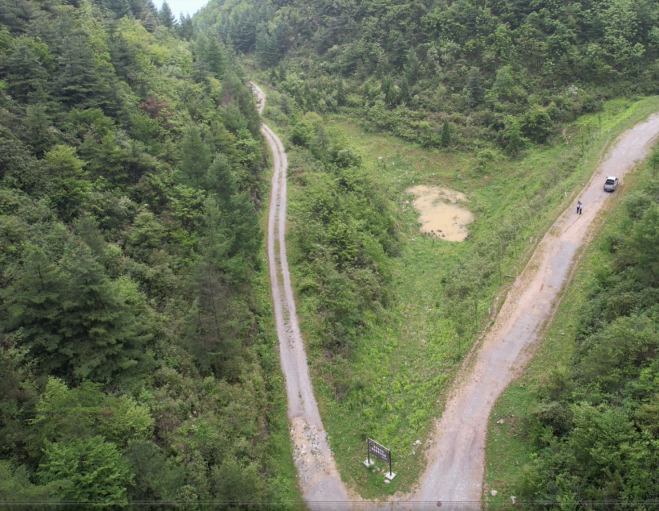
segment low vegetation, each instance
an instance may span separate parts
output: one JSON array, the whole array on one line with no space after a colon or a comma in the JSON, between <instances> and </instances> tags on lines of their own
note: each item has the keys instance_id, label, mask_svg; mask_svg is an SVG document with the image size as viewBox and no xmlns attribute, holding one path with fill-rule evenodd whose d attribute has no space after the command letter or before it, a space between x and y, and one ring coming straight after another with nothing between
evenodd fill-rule
<instances>
[{"instance_id":1,"label":"low vegetation","mask_svg":"<svg viewBox=\"0 0 659 511\"><path fill-rule=\"evenodd\" d=\"M486 462L488 486L485 497L492 503L510 503L510 496L533 503L526 507L546 508L547 504L567 509L582 508L589 501L608 502L608 508L615 507L615 502L656 500L658 484L657 473L659 371L656 354L659 344L656 237L659 214L659 152L655 152L637 173L626 178L610 216L586 254L551 327L546 333L540 351L526 374L509 388L497 404L490 423Z\"/></svg>"}]
</instances>

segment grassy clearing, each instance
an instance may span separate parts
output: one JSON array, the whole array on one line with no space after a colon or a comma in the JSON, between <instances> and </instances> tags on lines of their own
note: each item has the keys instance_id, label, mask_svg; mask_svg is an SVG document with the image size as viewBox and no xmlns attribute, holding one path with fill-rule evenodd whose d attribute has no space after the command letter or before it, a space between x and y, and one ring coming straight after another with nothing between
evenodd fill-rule
<instances>
[{"instance_id":1,"label":"grassy clearing","mask_svg":"<svg viewBox=\"0 0 659 511\"><path fill-rule=\"evenodd\" d=\"M299 311L309 350L310 365L320 409L343 480L365 498L384 498L397 492L408 492L424 469L423 450L435 418L441 414L444 395L465 353L469 350L499 300L495 301L525 259L534 244L592 173L608 140L659 108L659 99L636 101L619 100L608 103L604 112L581 119L567 130L572 143L566 146L562 138L549 147L531 148L522 159L512 161L500 155L482 163L470 154L427 150L375 132L347 114L326 117L326 127L334 136L343 137L362 155L364 165L374 181L384 188L396 208L400 242L400 256L389 260L391 307L366 319L367 326L354 351L347 358L331 359L313 334L315 304L305 297L300 302ZM468 194L476 220L465 243L451 243L420 235L411 197L403 191L413 184L442 185ZM468 264L475 272L490 268L482 286L473 293L473 307L464 316L454 316L444 295L444 283L460 264ZM393 449L396 480L385 485L383 462L370 471L364 467L366 435ZM273 127L286 139L287 119L276 110L277 92L271 92L265 114ZM291 168L290 209L292 217L304 188L295 185L301 169ZM491 248L498 245L502 231L511 233L504 250L494 257ZM289 246L294 261L295 246Z\"/></svg>"},{"instance_id":2,"label":"grassy clearing","mask_svg":"<svg viewBox=\"0 0 659 511\"><path fill-rule=\"evenodd\" d=\"M595 238L586 250L570 284L563 292L561 303L551 324L547 329L530 364L523 375L508 387L496 404L490 418L486 449L486 464L484 498L491 508L499 509L512 508L510 497L518 494L522 481L524 466L532 460L533 452L529 431L530 425L529 416L538 409L539 401L536 391L547 384L547 377L554 368L568 366L575 347L576 330L582 305L597 282L596 271L604 266L610 257L605 240L610 234L619 232L628 220L628 215L620 200L627 194L643 188L649 173L642 170L625 176L625 185L619 189L604 214L606 218ZM491 494L492 489L497 492L496 497ZM634 116L629 121L637 121Z\"/></svg>"}]
</instances>

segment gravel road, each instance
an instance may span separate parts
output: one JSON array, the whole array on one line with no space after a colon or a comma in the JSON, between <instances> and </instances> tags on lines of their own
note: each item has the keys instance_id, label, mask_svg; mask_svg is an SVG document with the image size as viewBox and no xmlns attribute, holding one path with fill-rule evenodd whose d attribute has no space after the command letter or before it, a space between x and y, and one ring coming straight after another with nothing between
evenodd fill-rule
<instances>
[{"instance_id":1,"label":"gravel road","mask_svg":"<svg viewBox=\"0 0 659 511\"><path fill-rule=\"evenodd\" d=\"M415 492L396 501L377 503L360 500L358 496L348 494L338 472L323 429L309 374L306 353L298 323L286 254L285 236L287 199L286 192L287 157L281 141L267 125L262 124L262 130L273 152L275 168L273 176L268 228L268 260L282 368L286 379L289 416L296 464L303 496L311 509L407 509L414 510L447 509L480 509L484 468L484 449L489 415L496 400L530 357L529 347L536 341L543 327L551 317L558 294L566 281L578 251L589 239L593 222L611 195L603 191L604 178L610 174L621 178L645 157L659 133L659 115L655 115L626 132L617 141L578 198L584 203L583 215L577 215L571 204L543 238L525 269L513 285L494 324L485 338L472 366L453 390L442 416L437 423L426 455L428 465ZM265 103L265 93L252 82L260 113Z\"/></svg>"},{"instance_id":2,"label":"gravel road","mask_svg":"<svg viewBox=\"0 0 659 511\"><path fill-rule=\"evenodd\" d=\"M274 163L268 225L267 247L271 286L276 325L279 340L281 365L286 381L288 409L295 460L301 491L310 508L314 510L329 510L344 506L349 500L347 492L341 480L323 428L309 373L306 352L298 322L288 266L285 241L287 200L287 156L281 140L264 122L261 129L272 150ZM265 95L257 85L251 83L256 96L259 113L264 109Z\"/></svg>"},{"instance_id":3,"label":"gravel road","mask_svg":"<svg viewBox=\"0 0 659 511\"><path fill-rule=\"evenodd\" d=\"M633 168L636 162L644 159L659 133L659 115L653 115L646 121L625 132L618 140L582 192L559 218L541 241L529 263L508 294L500 313L478 352L474 367L454 390L433 435L434 442L426 453L429 464L420 482L420 486L412 501L443 502L443 508L464 509L480 509L484 468L484 448L489 415L496 400L531 356L528 347L536 341L542 328L551 317L556 299L566 280L578 250L589 240L592 224L602 208L614 195L603 191L604 178L610 174L621 178ZM582 215L576 215L576 200L581 200L584 205Z\"/></svg>"}]
</instances>

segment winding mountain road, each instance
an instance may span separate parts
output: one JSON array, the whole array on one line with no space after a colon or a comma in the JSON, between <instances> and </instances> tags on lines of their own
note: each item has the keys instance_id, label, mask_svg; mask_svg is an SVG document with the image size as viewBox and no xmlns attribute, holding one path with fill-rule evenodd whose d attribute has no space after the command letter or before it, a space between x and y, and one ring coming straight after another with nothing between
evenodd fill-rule
<instances>
[{"instance_id":1,"label":"winding mountain road","mask_svg":"<svg viewBox=\"0 0 659 511\"><path fill-rule=\"evenodd\" d=\"M277 332L279 337L281 362L286 380L289 416L296 464L303 496L311 510L385 508L421 510L437 509L438 504L445 509L481 509L486 434L489 415L496 400L530 357L529 347L537 340L542 328L551 317L558 295L567 279L578 251L588 240L593 222L611 195L602 190L605 175L615 175L621 178L645 157L659 134L659 115L655 115L621 135L578 198L584 203L583 215L577 215L571 206L561 215L539 244L529 262L510 290L499 314L477 354L474 365L452 392L442 416L438 421L426 454L428 464L416 490L400 501L381 503L365 502L349 494L342 482L325 435L309 375L306 353L298 323L286 254L285 236L287 196L286 189L287 157L281 141L267 125L262 124L262 130L273 152L274 168L269 215L267 248ZM265 93L252 82L260 113L265 103Z\"/></svg>"},{"instance_id":2,"label":"winding mountain road","mask_svg":"<svg viewBox=\"0 0 659 511\"><path fill-rule=\"evenodd\" d=\"M272 150L274 162L268 224L267 250L276 327L279 340L281 365L286 381L288 409L295 461L302 495L312 510L336 509L338 503L349 502L348 494L341 480L323 428L309 373L306 352L298 322L294 297L291 284L285 241L287 201L287 156L281 140L264 122L261 129ZM260 114L265 104L265 93L252 82Z\"/></svg>"}]
</instances>

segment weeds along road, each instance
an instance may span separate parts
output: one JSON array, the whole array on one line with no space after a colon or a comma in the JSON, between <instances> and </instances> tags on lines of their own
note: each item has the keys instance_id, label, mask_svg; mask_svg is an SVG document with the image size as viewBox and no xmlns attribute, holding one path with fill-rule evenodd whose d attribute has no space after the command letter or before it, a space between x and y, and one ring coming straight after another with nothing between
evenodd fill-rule
<instances>
[{"instance_id":1,"label":"weeds along road","mask_svg":"<svg viewBox=\"0 0 659 511\"><path fill-rule=\"evenodd\" d=\"M595 219L611 195L603 191L604 178L609 175L621 177L647 156L648 151L659 134L659 115L655 115L621 135L578 198L584 203L583 215L577 215L571 204L542 239L526 267L510 290L495 323L486 336L473 364L467 368L452 392L441 418L437 423L426 453L428 464L415 492L400 499L379 504L361 501L357 496L349 495L341 480L326 439L309 375L306 354L297 319L286 254L285 237L286 215L286 154L280 139L263 123L262 130L272 149L275 167L273 176L268 228L268 257L277 331L279 337L282 368L286 379L289 415L296 464L303 496L311 509L399 509L424 510L436 509L440 502L443 509L481 509L486 434L489 415L496 400L530 357L529 347L537 340L541 330L550 319L559 293L567 279L579 249L587 243ZM264 92L252 83L261 113L265 102Z\"/></svg>"},{"instance_id":2,"label":"weeds along road","mask_svg":"<svg viewBox=\"0 0 659 511\"><path fill-rule=\"evenodd\" d=\"M606 176L613 175L621 178L634 167L635 163L644 159L659 133L659 115L655 115L621 135L582 192L559 218L543 238L528 264L509 292L501 311L478 352L472 369L467 370L460 385L455 387L432 437L434 442L427 452L428 465L413 501L442 501L445 507L460 509L480 507L484 469L484 450L489 415L496 400L530 357L528 347L536 341L543 327L551 317L558 295L567 279L578 250L588 242L593 222L611 195L602 190ZM584 204L583 215L576 215L576 202L579 198ZM450 506L450 502L462 503Z\"/></svg>"},{"instance_id":3,"label":"weeds along road","mask_svg":"<svg viewBox=\"0 0 659 511\"><path fill-rule=\"evenodd\" d=\"M310 508L316 510L334 509L349 501L347 492L341 480L323 428L309 373L306 353L297 317L286 252L285 235L287 212L287 157L281 140L264 122L261 129L272 150L274 162L268 224L267 250L276 327L279 340L281 365L286 381L288 408L295 462L302 493ZM265 104L265 94L257 85L251 83L257 99L258 110L260 114Z\"/></svg>"}]
</instances>

